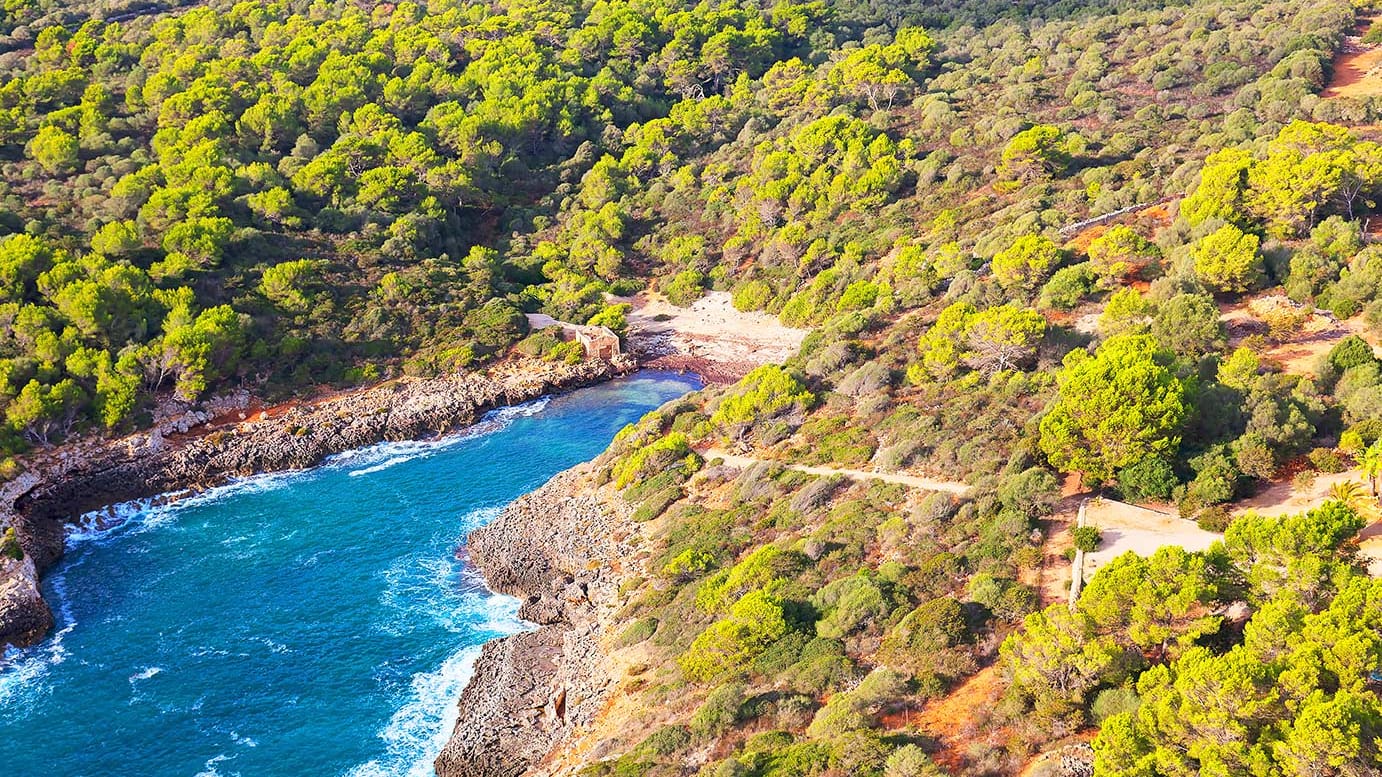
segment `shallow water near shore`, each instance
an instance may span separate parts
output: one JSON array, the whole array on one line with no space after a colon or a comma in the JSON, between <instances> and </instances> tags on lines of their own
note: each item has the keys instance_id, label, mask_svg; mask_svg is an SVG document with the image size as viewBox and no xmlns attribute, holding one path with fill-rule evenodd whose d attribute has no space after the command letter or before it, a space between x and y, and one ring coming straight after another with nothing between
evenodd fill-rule
<instances>
[{"instance_id":1,"label":"shallow water near shore","mask_svg":"<svg viewBox=\"0 0 1382 777\"><path fill-rule=\"evenodd\" d=\"M490 413L477 427L441 440L381 445L341 455L310 471L254 477L168 505L130 504L93 518L69 537L67 555L45 582L45 593L57 612L58 628L42 644L9 654L0 675L0 761L7 775L105 775L432 775L431 762L451 731L455 703L483 641L522 629L514 599L492 595L455 552L464 534L558 472L597 455L622 426L700 384L685 376L646 370L628 378Z\"/></svg>"}]
</instances>

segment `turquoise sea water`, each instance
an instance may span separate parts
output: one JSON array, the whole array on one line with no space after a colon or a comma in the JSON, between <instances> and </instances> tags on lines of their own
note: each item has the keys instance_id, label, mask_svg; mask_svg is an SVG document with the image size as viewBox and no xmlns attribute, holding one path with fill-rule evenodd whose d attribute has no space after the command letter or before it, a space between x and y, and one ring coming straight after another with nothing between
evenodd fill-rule
<instances>
[{"instance_id":1,"label":"turquoise sea water","mask_svg":"<svg viewBox=\"0 0 1382 777\"><path fill-rule=\"evenodd\" d=\"M454 705L482 641L521 629L514 600L492 595L455 554L465 532L493 517L502 506L561 470L599 454L619 428L659 405L698 386L687 377L645 371L623 380L495 412L464 434L436 441L382 445L340 456L311 471L256 477L165 507L122 506L120 526L72 532L66 557L46 580L47 594L59 612L56 632L40 646L10 653L0 676L0 774L76 776L106 775L177 776L432 775L431 762L452 727Z\"/></svg>"}]
</instances>

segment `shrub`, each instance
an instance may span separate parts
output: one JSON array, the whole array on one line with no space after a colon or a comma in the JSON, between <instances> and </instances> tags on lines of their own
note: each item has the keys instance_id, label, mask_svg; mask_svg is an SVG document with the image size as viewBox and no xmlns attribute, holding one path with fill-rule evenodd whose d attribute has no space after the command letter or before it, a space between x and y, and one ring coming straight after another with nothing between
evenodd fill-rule
<instances>
[{"instance_id":1,"label":"shrub","mask_svg":"<svg viewBox=\"0 0 1382 777\"><path fill-rule=\"evenodd\" d=\"M711 738L721 735L733 727L739 722L745 698L745 686L739 683L729 683L714 689L693 715L690 722L691 731L700 738Z\"/></svg>"},{"instance_id":2,"label":"shrub","mask_svg":"<svg viewBox=\"0 0 1382 777\"><path fill-rule=\"evenodd\" d=\"M821 637L841 639L865 627L868 623L884 618L891 610L891 605L878 585L863 572L857 575L834 581L824 587L812 597L812 604L826 614L816 625L817 632Z\"/></svg>"},{"instance_id":3,"label":"shrub","mask_svg":"<svg viewBox=\"0 0 1382 777\"><path fill-rule=\"evenodd\" d=\"M696 601L700 608L709 612L715 612L724 608L728 603L752 589L765 587L775 580L792 575L805 565L804 556L794 551L784 551L777 546L769 544L761 547L748 554L734 566L707 579L697 592Z\"/></svg>"},{"instance_id":4,"label":"shrub","mask_svg":"<svg viewBox=\"0 0 1382 777\"><path fill-rule=\"evenodd\" d=\"M1049 514L1060 497L1060 484L1048 469L1037 467L1032 467L1016 475L1004 479L998 489L998 498L1005 507L1018 513L1030 521Z\"/></svg>"},{"instance_id":5,"label":"shrub","mask_svg":"<svg viewBox=\"0 0 1382 777\"><path fill-rule=\"evenodd\" d=\"M1344 471L1345 467L1343 460L1335 450L1328 448L1320 447L1312 450L1308 455L1308 459L1316 470L1326 473L1336 473Z\"/></svg>"},{"instance_id":6,"label":"shrub","mask_svg":"<svg viewBox=\"0 0 1382 777\"><path fill-rule=\"evenodd\" d=\"M752 280L743 282L734 287L731 294L731 302L737 310L743 311L760 310L766 307L772 296L772 288L765 280Z\"/></svg>"},{"instance_id":7,"label":"shrub","mask_svg":"<svg viewBox=\"0 0 1382 777\"><path fill-rule=\"evenodd\" d=\"M632 307L626 303L620 303L607 306L588 320L587 324L591 326L604 326L608 328L621 338L627 333L627 314Z\"/></svg>"},{"instance_id":8,"label":"shrub","mask_svg":"<svg viewBox=\"0 0 1382 777\"><path fill-rule=\"evenodd\" d=\"M1119 471L1118 476L1119 490L1124 499L1131 501L1140 501L1148 499L1167 500L1178 482L1171 464L1164 458L1156 456L1147 456L1134 464Z\"/></svg>"},{"instance_id":9,"label":"shrub","mask_svg":"<svg viewBox=\"0 0 1382 777\"><path fill-rule=\"evenodd\" d=\"M1091 706L1091 714L1096 724L1102 724L1105 720L1113 715L1123 713L1134 714L1140 705L1140 698L1133 688L1114 688L1103 690L1097 693Z\"/></svg>"},{"instance_id":10,"label":"shrub","mask_svg":"<svg viewBox=\"0 0 1382 777\"><path fill-rule=\"evenodd\" d=\"M994 277L1004 288L1031 289L1047 278L1060 262L1062 255L1061 249L1049 237L1029 234L1021 236L1005 249L994 256L991 264Z\"/></svg>"},{"instance_id":11,"label":"shrub","mask_svg":"<svg viewBox=\"0 0 1382 777\"><path fill-rule=\"evenodd\" d=\"M1191 460L1191 465L1197 473L1194 479L1180 490L1179 509L1183 516L1196 514L1202 509L1229 501L1234 495L1240 473L1224 447L1220 446Z\"/></svg>"},{"instance_id":12,"label":"shrub","mask_svg":"<svg viewBox=\"0 0 1382 777\"><path fill-rule=\"evenodd\" d=\"M692 681L703 681L742 669L773 643L788 633L789 629L781 600L761 589L746 594L733 605L725 618L713 624L696 637L689 649L677 660L685 676Z\"/></svg>"},{"instance_id":13,"label":"shrub","mask_svg":"<svg viewBox=\"0 0 1382 777\"><path fill-rule=\"evenodd\" d=\"M677 555L661 568L661 576L668 578L683 581L698 577L713 568L715 563L715 557L711 554L698 549L688 548Z\"/></svg>"},{"instance_id":14,"label":"shrub","mask_svg":"<svg viewBox=\"0 0 1382 777\"><path fill-rule=\"evenodd\" d=\"M942 694L947 684L975 670L974 658L965 646L972 636L961 605L954 597L944 596L924 602L909 613L885 635L878 653L880 661L913 677L920 695L933 696Z\"/></svg>"},{"instance_id":15,"label":"shrub","mask_svg":"<svg viewBox=\"0 0 1382 777\"><path fill-rule=\"evenodd\" d=\"M658 620L654 618L641 618L626 627L616 640L615 647L621 649L640 643L648 639L655 633L658 626Z\"/></svg>"},{"instance_id":16,"label":"shrub","mask_svg":"<svg viewBox=\"0 0 1382 777\"><path fill-rule=\"evenodd\" d=\"M1297 492L1303 493L1308 491L1313 485L1317 476L1315 471L1307 469L1297 472L1292 478L1292 488Z\"/></svg>"},{"instance_id":17,"label":"shrub","mask_svg":"<svg viewBox=\"0 0 1382 777\"><path fill-rule=\"evenodd\" d=\"M887 777L939 777L943 774L931 759L929 755L919 746L914 744L907 744L897 749L887 758L883 775Z\"/></svg>"},{"instance_id":18,"label":"shrub","mask_svg":"<svg viewBox=\"0 0 1382 777\"><path fill-rule=\"evenodd\" d=\"M906 680L904 676L887 668L878 668L865 677L854 689L833 695L822 709L818 711L807 730L809 735L820 738L835 739L846 733L872 726L883 707L906 691Z\"/></svg>"},{"instance_id":19,"label":"shrub","mask_svg":"<svg viewBox=\"0 0 1382 777\"><path fill-rule=\"evenodd\" d=\"M1101 532L1098 528L1089 526L1074 527L1071 531L1075 548L1087 552L1093 552L1098 548L1102 540Z\"/></svg>"},{"instance_id":20,"label":"shrub","mask_svg":"<svg viewBox=\"0 0 1382 777\"><path fill-rule=\"evenodd\" d=\"M1330 350L1327 357L1329 364L1341 373L1358 366L1372 363L1376 361L1371 348L1366 341L1356 335L1349 335L1344 338Z\"/></svg>"},{"instance_id":21,"label":"shrub","mask_svg":"<svg viewBox=\"0 0 1382 777\"><path fill-rule=\"evenodd\" d=\"M658 729L648 736L636 748L636 752L652 756L666 757L680 751L690 743L691 737L685 726L668 725Z\"/></svg>"},{"instance_id":22,"label":"shrub","mask_svg":"<svg viewBox=\"0 0 1382 777\"><path fill-rule=\"evenodd\" d=\"M1085 262L1057 270L1041 290L1038 303L1040 307L1050 309L1069 310L1077 306L1081 300L1092 291L1097 277L1089 263Z\"/></svg>"},{"instance_id":23,"label":"shrub","mask_svg":"<svg viewBox=\"0 0 1382 777\"><path fill-rule=\"evenodd\" d=\"M814 695L829 693L847 687L858 679L858 667L845 653L843 644L839 640L816 637L807 642L800 650L797 662L782 674L782 679L798 690Z\"/></svg>"},{"instance_id":24,"label":"shrub","mask_svg":"<svg viewBox=\"0 0 1382 777\"><path fill-rule=\"evenodd\" d=\"M1030 588L1012 579L998 577L985 573L979 573L971 579L968 590L970 600L988 607L996 617L1009 622L1016 622L1035 609L1036 602L1035 595Z\"/></svg>"},{"instance_id":25,"label":"shrub","mask_svg":"<svg viewBox=\"0 0 1382 777\"><path fill-rule=\"evenodd\" d=\"M732 393L721 401L710 419L711 423L719 427L736 429L742 432L757 422L775 417L794 408L803 410L814 401L814 397L794 374L777 365L765 365L754 370L738 383Z\"/></svg>"},{"instance_id":26,"label":"shrub","mask_svg":"<svg viewBox=\"0 0 1382 777\"><path fill-rule=\"evenodd\" d=\"M1203 509L1196 517L1196 522L1199 528L1206 531L1216 533L1224 532L1232 521L1232 517L1227 509L1221 505Z\"/></svg>"},{"instance_id":27,"label":"shrub","mask_svg":"<svg viewBox=\"0 0 1382 777\"><path fill-rule=\"evenodd\" d=\"M687 306L699 299L704 292L706 277L702 272L692 269L687 269L676 274L664 288L665 295L672 304L682 306Z\"/></svg>"},{"instance_id":28,"label":"shrub","mask_svg":"<svg viewBox=\"0 0 1382 777\"><path fill-rule=\"evenodd\" d=\"M17 538L14 527L7 527L0 536L0 556L6 557L16 561L21 561L24 556L24 552Z\"/></svg>"},{"instance_id":29,"label":"shrub","mask_svg":"<svg viewBox=\"0 0 1382 777\"><path fill-rule=\"evenodd\" d=\"M680 499L683 494L679 487L674 486L654 493L639 504L632 517L635 522L644 522L660 517L670 505Z\"/></svg>"},{"instance_id":30,"label":"shrub","mask_svg":"<svg viewBox=\"0 0 1382 777\"><path fill-rule=\"evenodd\" d=\"M617 488L623 488L642 475L666 469L681 460L683 473L688 474L697 470L702 460L691 448L687 435L680 433L671 433L639 448L616 463L611 472Z\"/></svg>"}]
</instances>

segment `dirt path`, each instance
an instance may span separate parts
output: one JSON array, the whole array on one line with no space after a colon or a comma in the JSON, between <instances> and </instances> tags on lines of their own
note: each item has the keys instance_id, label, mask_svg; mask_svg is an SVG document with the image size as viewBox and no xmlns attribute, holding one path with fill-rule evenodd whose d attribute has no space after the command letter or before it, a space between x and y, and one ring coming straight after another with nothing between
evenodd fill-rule
<instances>
[{"instance_id":1,"label":"dirt path","mask_svg":"<svg viewBox=\"0 0 1382 777\"><path fill-rule=\"evenodd\" d=\"M742 468L746 468L758 463L778 464L788 469L818 476L843 476L857 481L872 480L894 483L925 490L963 495L969 492L971 487L963 483L939 480L901 473L886 473L796 464L735 454L716 448L708 448L698 453L707 460L719 458L727 465Z\"/></svg>"}]
</instances>

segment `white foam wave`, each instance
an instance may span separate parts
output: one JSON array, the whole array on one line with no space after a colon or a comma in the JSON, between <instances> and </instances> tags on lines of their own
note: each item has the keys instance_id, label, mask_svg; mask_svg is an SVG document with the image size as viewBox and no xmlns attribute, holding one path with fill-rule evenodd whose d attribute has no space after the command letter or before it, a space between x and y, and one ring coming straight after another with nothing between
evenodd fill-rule
<instances>
[{"instance_id":1,"label":"white foam wave","mask_svg":"<svg viewBox=\"0 0 1382 777\"><path fill-rule=\"evenodd\" d=\"M130 676L129 680L132 684L138 681L150 679L163 671L161 667L154 666L152 667L147 667L139 672Z\"/></svg>"},{"instance_id":2,"label":"white foam wave","mask_svg":"<svg viewBox=\"0 0 1382 777\"><path fill-rule=\"evenodd\" d=\"M207 760L204 765L203 770L195 775L195 777L220 777L220 773L217 769L217 764L230 760L235 756L220 754Z\"/></svg>"},{"instance_id":3,"label":"white foam wave","mask_svg":"<svg viewBox=\"0 0 1382 777\"><path fill-rule=\"evenodd\" d=\"M350 451L330 457L326 462L327 466L352 466L347 475L357 477L372 474L421 457L425 457L460 443L500 431L518 418L535 416L548 406L550 397L543 397L535 400L517 405L503 407L490 411L474 424L459 432L430 440L422 440L387 442Z\"/></svg>"},{"instance_id":4,"label":"white foam wave","mask_svg":"<svg viewBox=\"0 0 1382 777\"><path fill-rule=\"evenodd\" d=\"M408 699L393 715L379 736L385 743L386 755L359 765L345 773L352 777L432 777L432 760L439 754L456 722L458 711L454 702L472 676L474 663L481 652L477 645L455 653L436 671L417 675L411 680Z\"/></svg>"},{"instance_id":5,"label":"white foam wave","mask_svg":"<svg viewBox=\"0 0 1382 777\"><path fill-rule=\"evenodd\" d=\"M370 474L388 469L396 465L418 458L421 454L409 456L396 456L388 459L378 464L355 470L349 471L348 476L355 477Z\"/></svg>"},{"instance_id":6,"label":"white foam wave","mask_svg":"<svg viewBox=\"0 0 1382 777\"><path fill-rule=\"evenodd\" d=\"M37 700L52 692L52 686L45 681L51 669L64 662L69 655L63 641L76 625L67 596L64 573L58 572L49 580L54 592L49 604L55 607L57 627L48 639L37 645L25 648L8 647L0 655L0 720L4 720L6 711L15 710L18 714L36 705Z\"/></svg>"},{"instance_id":7,"label":"white foam wave","mask_svg":"<svg viewBox=\"0 0 1382 777\"><path fill-rule=\"evenodd\" d=\"M276 641L264 636L254 637L254 641L264 645L273 653L278 654L283 654L292 652L292 648L287 645Z\"/></svg>"},{"instance_id":8,"label":"white foam wave","mask_svg":"<svg viewBox=\"0 0 1382 777\"><path fill-rule=\"evenodd\" d=\"M292 479L303 476L302 470L264 474L232 480L224 484L198 492L186 492L167 494L110 505L81 515L67 527L66 540L69 549L81 543L106 540L118 534L138 533L163 526L174 521L180 510L214 503L236 495L265 492L285 487Z\"/></svg>"}]
</instances>

